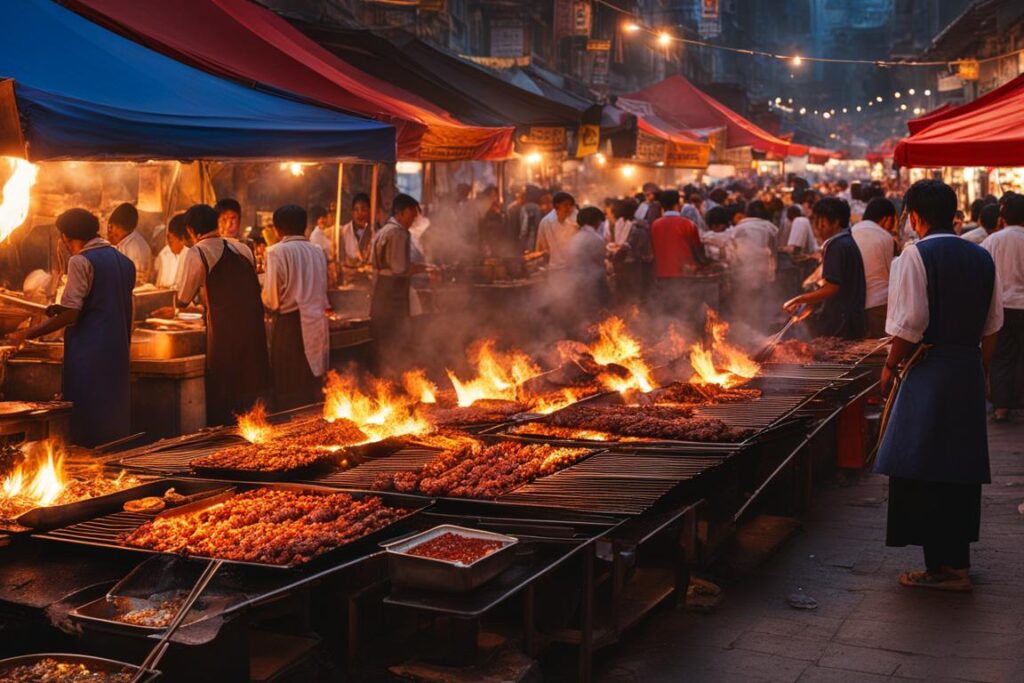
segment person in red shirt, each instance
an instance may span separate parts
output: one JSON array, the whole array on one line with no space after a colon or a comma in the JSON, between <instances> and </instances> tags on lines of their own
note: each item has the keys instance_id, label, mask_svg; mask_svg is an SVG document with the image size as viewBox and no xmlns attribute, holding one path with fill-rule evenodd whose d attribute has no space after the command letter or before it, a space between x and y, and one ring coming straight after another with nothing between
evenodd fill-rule
<instances>
[{"instance_id":1,"label":"person in red shirt","mask_svg":"<svg viewBox=\"0 0 1024 683\"><path fill-rule=\"evenodd\" d=\"M680 214L680 193L675 190L666 190L661 192L659 199L665 213L654 222L650 229L654 255L655 277L659 279L670 278L678 278L693 272L697 266L707 262L707 260L697 227L693 222Z\"/></svg>"},{"instance_id":2,"label":"person in red shirt","mask_svg":"<svg viewBox=\"0 0 1024 683\"><path fill-rule=\"evenodd\" d=\"M680 214L681 203L679 191L665 190L658 196L665 213L651 225L651 238L654 255L654 268L655 274L654 297L663 315L696 323L703 318L702 302L692 289L693 281L686 277L694 274L698 265L709 263L695 223Z\"/></svg>"}]
</instances>

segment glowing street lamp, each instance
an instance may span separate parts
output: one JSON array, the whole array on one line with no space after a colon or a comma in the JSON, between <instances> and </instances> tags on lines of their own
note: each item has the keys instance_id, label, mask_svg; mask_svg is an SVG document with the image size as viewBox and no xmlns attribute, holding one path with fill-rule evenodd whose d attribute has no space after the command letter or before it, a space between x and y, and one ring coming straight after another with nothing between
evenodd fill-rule
<instances>
[{"instance_id":1,"label":"glowing street lamp","mask_svg":"<svg viewBox=\"0 0 1024 683\"><path fill-rule=\"evenodd\" d=\"M663 47L667 47L672 43L672 38L671 34L666 31L663 31L658 34L658 44Z\"/></svg>"},{"instance_id":2,"label":"glowing street lamp","mask_svg":"<svg viewBox=\"0 0 1024 683\"><path fill-rule=\"evenodd\" d=\"M635 22L630 21L624 23L623 28L625 32L630 33L635 33L639 31L641 27Z\"/></svg>"},{"instance_id":3,"label":"glowing street lamp","mask_svg":"<svg viewBox=\"0 0 1024 683\"><path fill-rule=\"evenodd\" d=\"M801 66L802 62L802 58L798 55L794 55L791 60L791 62L792 66L797 67Z\"/></svg>"}]
</instances>

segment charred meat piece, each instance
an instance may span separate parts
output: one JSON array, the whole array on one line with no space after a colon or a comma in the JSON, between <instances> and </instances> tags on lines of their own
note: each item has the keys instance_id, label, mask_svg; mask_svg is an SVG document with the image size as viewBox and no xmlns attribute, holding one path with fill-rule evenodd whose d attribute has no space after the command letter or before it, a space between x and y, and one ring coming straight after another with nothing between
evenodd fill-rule
<instances>
[{"instance_id":1,"label":"charred meat piece","mask_svg":"<svg viewBox=\"0 0 1024 683\"><path fill-rule=\"evenodd\" d=\"M634 406L612 405L585 405L571 407L550 416L547 420L555 426L599 431L626 436L688 441L725 442L742 440L754 431L730 427L720 420L708 418L694 417L694 409L688 406L644 405Z\"/></svg>"}]
</instances>

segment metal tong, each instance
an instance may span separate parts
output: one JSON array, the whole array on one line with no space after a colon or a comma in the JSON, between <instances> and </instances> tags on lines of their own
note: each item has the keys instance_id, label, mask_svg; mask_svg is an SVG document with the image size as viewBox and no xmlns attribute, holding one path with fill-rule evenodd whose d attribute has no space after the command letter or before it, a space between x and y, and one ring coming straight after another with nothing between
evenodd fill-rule
<instances>
[{"instance_id":1,"label":"metal tong","mask_svg":"<svg viewBox=\"0 0 1024 683\"><path fill-rule=\"evenodd\" d=\"M764 363L771 355L775 348L781 341L787 332L791 329L793 325L804 319L807 305L802 303L791 316L787 322L780 331L768 339L765 344L752 359L758 363Z\"/></svg>"},{"instance_id":2,"label":"metal tong","mask_svg":"<svg viewBox=\"0 0 1024 683\"><path fill-rule=\"evenodd\" d=\"M223 564L223 560L210 560L178 611L174 618L165 630L159 641L149 653L132 678L130 683L139 683L148 673L152 671L163 657L169 647L169 639L182 623L185 617Z\"/></svg>"}]
</instances>

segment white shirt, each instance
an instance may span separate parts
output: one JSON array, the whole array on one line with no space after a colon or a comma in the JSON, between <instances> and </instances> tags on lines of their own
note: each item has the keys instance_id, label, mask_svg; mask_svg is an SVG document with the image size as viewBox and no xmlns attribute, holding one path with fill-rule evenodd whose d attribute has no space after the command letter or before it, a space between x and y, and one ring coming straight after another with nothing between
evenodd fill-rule
<instances>
[{"instance_id":1,"label":"white shirt","mask_svg":"<svg viewBox=\"0 0 1024 683\"><path fill-rule=\"evenodd\" d=\"M983 243L990 234L982 227L976 227L961 235L962 238L979 245Z\"/></svg>"},{"instance_id":2,"label":"white shirt","mask_svg":"<svg viewBox=\"0 0 1024 683\"><path fill-rule=\"evenodd\" d=\"M800 216L792 220L787 246L799 247L804 254L818 253L819 249L809 219L803 216Z\"/></svg>"},{"instance_id":3,"label":"white shirt","mask_svg":"<svg viewBox=\"0 0 1024 683\"><path fill-rule=\"evenodd\" d=\"M774 244L779 228L765 219L748 217L741 220L734 228L734 239L739 268L747 273L767 282L773 281L775 273L775 253Z\"/></svg>"},{"instance_id":4,"label":"white shirt","mask_svg":"<svg viewBox=\"0 0 1024 683\"><path fill-rule=\"evenodd\" d=\"M205 284L207 272L201 256L205 256L208 267L211 271L222 257L225 244L230 243L232 249L245 258L255 267L255 259L251 250L245 245L231 238L224 238L217 235L212 237L202 238L193 246L188 249L179 264L179 276L177 280L178 300L184 302L192 302Z\"/></svg>"},{"instance_id":5,"label":"white shirt","mask_svg":"<svg viewBox=\"0 0 1024 683\"><path fill-rule=\"evenodd\" d=\"M322 377L329 367L330 340L326 311L329 307L327 292L327 260L322 249L302 236L288 235L280 242L268 248L266 254L266 269L262 292L262 301L269 311L286 314L298 311L300 315L303 344L305 355L314 376Z\"/></svg>"},{"instance_id":6,"label":"white shirt","mask_svg":"<svg viewBox=\"0 0 1024 683\"><path fill-rule=\"evenodd\" d=\"M562 223L558 220L556 211L552 210L540 221L538 229L537 250L548 253L550 259L549 264L552 269L563 268L568 266L566 248L569 240L577 231L576 212L571 213Z\"/></svg>"},{"instance_id":7,"label":"white shirt","mask_svg":"<svg viewBox=\"0 0 1024 683\"><path fill-rule=\"evenodd\" d=\"M730 252L733 246L734 227L729 227L720 232L716 232L710 229L700 235L700 239L705 246L707 252L710 257L716 260L728 260Z\"/></svg>"},{"instance_id":8,"label":"white shirt","mask_svg":"<svg viewBox=\"0 0 1024 683\"><path fill-rule=\"evenodd\" d=\"M907 245L900 256L893 261L889 290L887 317L885 329L887 334L897 336L914 343L920 342L929 323L929 309L927 289L927 275L917 245ZM996 332L1003 326L1003 310L999 274L997 265L996 281L982 335L987 336ZM938 234L925 237L922 241L931 239L958 238L953 234Z\"/></svg>"},{"instance_id":9,"label":"white shirt","mask_svg":"<svg viewBox=\"0 0 1024 683\"><path fill-rule=\"evenodd\" d=\"M174 288L177 283L177 277L179 266L183 260L187 251L184 247L178 254L174 254L169 245L165 245L154 260L155 282L156 287L169 288Z\"/></svg>"},{"instance_id":10,"label":"white shirt","mask_svg":"<svg viewBox=\"0 0 1024 683\"><path fill-rule=\"evenodd\" d=\"M1024 309L1024 226L1009 226L988 236L981 244L992 256L996 266L998 280L1002 288L1002 305L1006 308L1018 310Z\"/></svg>"},{"instance_id":11,"label":"white shirt","mask_svg":"<svg viewBox=\"0 0 1024 683\"><path fill-rule=\"evenodd\" d=\"M888 293L892 260L895 258L895 242L892 236L883 228L873 221L866 220L858 223L851 228L851 233L860 252L863 261L866 285L865 308L868 309L886 305L888 301Z\"/></svg>"},{"instance_id":12,"label":"white shirt","mask_svg":"<svg viewBox=\"0 0 1024 683\"><path fill-rule=\"evenodd\" d=\"M151 247L145 238L135 230L127 235L116 245L116 249L131 260L134 264L136 269L136 285L140 285L151 281L153 257Z\"/></svg>"},{"instance_id":13,"label":"white shirt","mask_svg":"<svg viewBox=\"0 0 1024 683\"><path fill-rule=\"evenodd\" d=\"M352 221L342 226L341 231L342 261L348 264L363 264L368 260L363 256L369 253L370 238L368 234L370 231L369 223L365 226L362 235L366 242L366 248L360 251L360 240L355 231L354 223Z\"/></svg>"},{"instance_id":14,"label":"white shirt","mask_svg":"<svg viewBox=\"0 0 1024 683\"><path fill-rule=\"evenodd\" d=\"M309 242L323 250L328 261L334 260L334 248L333 241L326 231L325 231L318 226L314 226L309 236Z\"/></svg>"},{"instance_id":15,"label":"white shirt","mask_svg":"<svg viewBox=\"0 0 1024 683\"><path fill-rule=\"evenodd\" d=\"M79 311L83 308L85 299L91 291L94 277L94 268L91 262L84 256L82 252L98 248L111 246L107 240L99 237L95 237L87 242L79 253L70 257L67 266L67 280L60 301L61 306Z\"/></svg>"}]
</instances>

